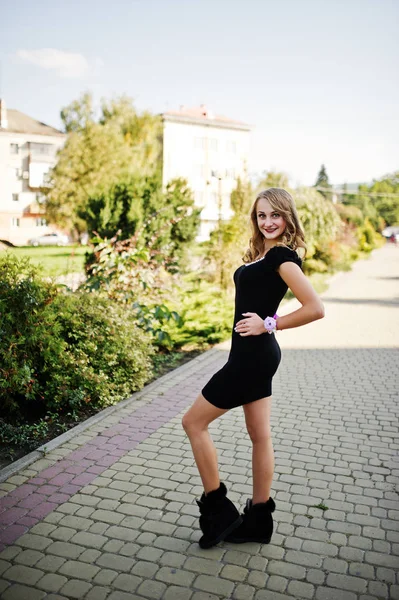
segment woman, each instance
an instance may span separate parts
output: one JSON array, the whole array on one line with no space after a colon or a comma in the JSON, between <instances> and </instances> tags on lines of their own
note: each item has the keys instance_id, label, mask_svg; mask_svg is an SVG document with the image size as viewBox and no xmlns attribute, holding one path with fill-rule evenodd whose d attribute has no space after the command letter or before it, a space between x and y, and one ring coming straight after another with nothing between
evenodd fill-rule
<instances>
[{"instance_id":1,"label":"woman","mask_svg":"<svg viewBox=\"0 0 399 600\"><path fill-rule=\"evenodd\" d=\"M274 332L304 325L324 316L324 307L301 269L302 261L296 250L306 251L303 233L292 196L283 189L271 188L258 194L251 211L252 237L242 265L233 273L236 287L235 311L231 350L226 364L211 378L183 418L182 425L189 438L205 491L198 502L200 510L200 524L203 534L199 543L202 548L208 548L223 540L239 543L250 541L269 543L273 530L272 514L276 504L270 495L274 468L274 456L270 427L272 378L279 365L281 354ZM236 406L243 406L247 430L253 445L252 457L253 497L248 499L242 517L227 496L226 486L219 479L216 450L208 431L208 424ZM302 306L288 315L279 317L275 313L289 286Z\"/></svg>"}]
</instances>

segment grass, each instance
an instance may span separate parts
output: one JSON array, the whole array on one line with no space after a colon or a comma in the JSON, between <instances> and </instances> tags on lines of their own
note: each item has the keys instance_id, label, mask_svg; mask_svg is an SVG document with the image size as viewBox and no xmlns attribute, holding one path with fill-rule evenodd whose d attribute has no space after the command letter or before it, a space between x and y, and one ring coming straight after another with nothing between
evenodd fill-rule
<instances>
[{"instance_id":1,"label":"grass","mask_svg":"<svg viewBox=\"0 0 399 600\"><path fill-rule=\"evenodd\" d=\"M7 248L8 252L15 254L19 257L29 257L34 264L42 266L44 276L51 277L56 277L72 273L79 273L83 272L84 266L84 256L89 247L79 245L70 245L72 246L51 247L53 246L43 247L35 247L31 246L23 247Z\"/></svg>"}]
</instances>

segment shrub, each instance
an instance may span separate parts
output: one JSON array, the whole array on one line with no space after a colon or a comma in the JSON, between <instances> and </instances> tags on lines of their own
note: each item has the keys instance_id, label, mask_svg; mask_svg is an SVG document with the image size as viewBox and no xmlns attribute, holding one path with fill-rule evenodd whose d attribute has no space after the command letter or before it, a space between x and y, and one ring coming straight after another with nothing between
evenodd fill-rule
<instances>
[{"instance_id":1,"label":"shrub","mask_svg":"<svg viewBox=\"0 0 399 600\"><path fill-rule=\"evenodd\" d=\"M183 347L190 348L204 346L222 341L228 338L231 333L233 324L234 306L233 298L213 285L203 280L193 277L187 276L181 287L179 295L176 297L175 304L183 318L184 326L180 328L176 323L171 321L164 327L173 341L173 348Z\"/></svg>"},{"instance_id":2,"label":"shrub","mask_svg":"<svg viewBox=\"0 0 399 600\"><path fill-rule=\"evenodd\" d=\"M78 410L87 407L93 409L114 403L134 391L141 388L151 375L150 359L153 352L148 335L137 327L133 312L95 294L84 294L61 293L55 284L42 281L39 269L35 267L25 258L20 259L5 252L0 258L0 390L3 415L16 422L22 419L36 419L51 411L59 413Z\"/></svg>"}]
</instances>

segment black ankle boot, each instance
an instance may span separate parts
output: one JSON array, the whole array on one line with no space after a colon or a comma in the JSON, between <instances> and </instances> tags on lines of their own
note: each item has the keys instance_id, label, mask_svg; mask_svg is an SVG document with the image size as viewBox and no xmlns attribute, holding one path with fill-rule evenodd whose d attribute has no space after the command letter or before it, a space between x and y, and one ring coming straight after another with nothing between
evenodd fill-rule
<instances>
[{"instance_id":1,"label":"black ankle boot","mask_svg":"<svg viewBox=\"0 0 399 600\"><path fill-rule=\"evenodd\" d=\"M225 537L225 541L234 543L257 542L266 544L270 542L273 531L273 522L272 513L275 509L275 501L271 498L266 502L253 505L251 499L247 500L243 515L243 523L231 533Z\"/></svg>"},{"instance_id":2,"label":"black ankle boot","mask_svg":"<svg viewBox=\"0 0 399 600\"><path fill-rule=\"evenodd\" d=\"M226 497L227 491L225 484L220 482L220 487L216 490L210 492L206 495L203 493L200 500L196 500L200 510L200 525L203 535L199 541L200 547L204 549L212 547L222 540L237 527L241 524L242 518L233 503Z\"/></svg>"}]
</instances>

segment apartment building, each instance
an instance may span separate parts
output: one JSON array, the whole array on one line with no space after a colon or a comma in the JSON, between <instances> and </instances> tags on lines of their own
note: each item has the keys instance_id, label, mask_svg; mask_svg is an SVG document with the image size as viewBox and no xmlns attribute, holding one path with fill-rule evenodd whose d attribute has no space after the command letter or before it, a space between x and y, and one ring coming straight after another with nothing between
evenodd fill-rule
<instances>
[{"instance_id":1,"label":"apartment building","mask_svg":"<svg viewBox=\"0 0 399 600\"><path fill-rule=\"evenodd\" d=\"M55 230L47 226L42 200L41 189L46 186L46 177L50 168L55 166L57 151L64 143L66 135L54 128L38 121L16 110L7 108L4 99L0 101L0 240L4 240L16 245L26 245L30 239Z\"/></svg>"},{"instance_id":2,"label":"apartment building","mask_svg":"<svg viewBox=\"0 0 399 600\"><path fill-rule=\"evenodd\" d=\"M245 178L247 174L250 145L250 125L214 114L204 105L192 108L181 107L180 110L163 112L163 184L165 185L172 179L179 177L185 178L194 193L196 206L203 208L201 215L201 225L198 238L200 241L208 239L210 233L220 220L225 220L231 218L230 196L238 177Z\"/></svg>"}]
</instances>

